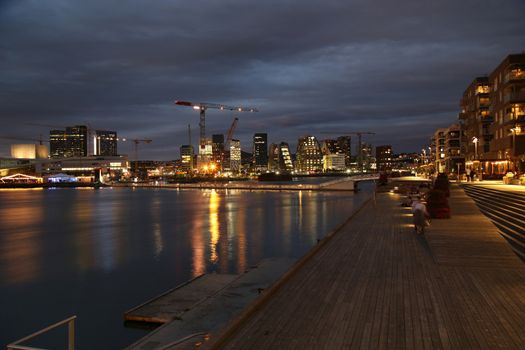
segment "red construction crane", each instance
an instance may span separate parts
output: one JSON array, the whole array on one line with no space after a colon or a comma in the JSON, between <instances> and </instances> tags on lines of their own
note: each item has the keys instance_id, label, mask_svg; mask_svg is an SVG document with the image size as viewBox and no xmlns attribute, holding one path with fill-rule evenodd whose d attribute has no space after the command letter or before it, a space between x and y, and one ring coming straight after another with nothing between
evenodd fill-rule
<instances>
[{"instance_id":1,"label":"red construction crane","mask_svg":"<svg viewBox=\"0 0 525 350\"><path fill-rule=\"evenodd\" d=\"M327 131L329 132L324 131L326 132L321 132L321 134L335 134L344 136L349 135L357 135L358 137L358 144L357 161L359 169L362 169L362 135L374 135L377 133L365 131L350 132L340 131Z\"/></svg>"},{"instance_id":2,"label":"red construction crane","mask_svg":"<svg viewBox=\"0 0 525 350\"><path fill-rule=\"evenodd\" d=\"M240 112L259 112L255 107L230 106L222 104L210 103L199 102L179 101L175 101L176 105L191 107L196 110L200 110L200 119L199 123L200 131L200 138L199 143L200 147L205 147L205 113L208 108L224 110L230 110Z\"/></svg>"},{"instance_id":3,"label":"red construction crane","mask_svg":"<svg viewBox=\"0 0 525 350\"><path fill-rule=\"evenodd\" d=\"M237 125L239 119L236 117L235 117L228 131L226 140L226 144L228 147L232 139L233 135L234 132Z\"/></svg>"}]
</instances>

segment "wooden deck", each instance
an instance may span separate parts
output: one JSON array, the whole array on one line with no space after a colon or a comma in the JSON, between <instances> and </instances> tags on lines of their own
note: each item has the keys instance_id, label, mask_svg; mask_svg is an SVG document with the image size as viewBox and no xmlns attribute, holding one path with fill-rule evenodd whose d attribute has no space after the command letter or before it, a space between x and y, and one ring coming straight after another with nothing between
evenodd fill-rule
<instances>
[{"instance_id":1,"label":"wooden deck","mask_svg":"<svg viewBox=\"0 0 525 350\"><path fill-rule=\"evenodd\" d=\"M452 220L434 220L424 237L416 236L412 227L410 211L400 206L400 195L377 194L376 205L372 202L289 277L284 283L277 283L278 288L269 291L263 301L256 304L226 330L212 336L207 346L211 348L232 349L498 349L525 349L525 265L518 259L500 236L491 222L483 216L461 189L454 188L451 196Z\"/></svg>"}]
</instances>

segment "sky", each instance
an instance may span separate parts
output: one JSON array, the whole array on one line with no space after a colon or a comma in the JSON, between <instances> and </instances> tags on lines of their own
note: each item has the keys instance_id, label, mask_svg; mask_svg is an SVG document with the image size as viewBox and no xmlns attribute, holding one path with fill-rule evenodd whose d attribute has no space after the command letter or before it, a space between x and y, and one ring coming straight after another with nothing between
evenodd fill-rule
<instances>
[{"instance_id":1,"label":"sky","mask_svg":"<svg viewBox=\"0 0 525 350\"><path fill-rule=\"evenodd\" d=\"M207 110L206 134L226 134L235 116L240 118L233 138L240 138L243 150L250 151L254 132L267 132L269 142L288 141L294 153L298 137L312 134L320 139L339 136L321 133L336 131L341 134L358 131L375 132L362 138L375 145L392 144L394 153L419 151L428 144L433 131L456 121L462 93L475 77L490 73L508 54L525 52L525 0L279 0L193 0L119 1L97 0L0 0L0 157L9 157L9 144L29 142L22 139L48 139L49 129L87 123L93 129L116 130L121 137L154 140L151 144L139 146L139 159L169 160L179 158L179 146L188 142L187 125L191 124L193 145L198 141L198 111L174 105L175 99L256 107L259 113L234 113L230 111ZM130 142L118 144L120 153L132 153Z\"/></svg>"}]
</instances>

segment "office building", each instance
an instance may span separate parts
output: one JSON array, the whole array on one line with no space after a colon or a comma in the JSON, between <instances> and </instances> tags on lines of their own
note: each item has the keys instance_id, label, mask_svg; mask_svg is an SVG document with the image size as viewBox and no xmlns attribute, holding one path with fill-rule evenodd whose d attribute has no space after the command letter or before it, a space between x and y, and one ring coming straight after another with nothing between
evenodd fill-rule
<instances>
[{"instance_id":1,"label":"office building","mask_svg":"<svg viewBox=\"0 0 525 350\"><path fill-rule=\"evenodd\" d=\"M233 139L230 142L230 172L233 174L239 174L241 170L241 145L239 140Z\"/></svg>"},{"instance_id":2,"label":"office building","mask_svg":"<svg viewBox=\"0 0 525 350\"><path fill-rule=\"evenodd\" d=\"M297 156L297 164L296 171L307 173L312 172L318 172L322 170L323 166L323 159L319 143L315 137L309 135L302 137L298 139L296 158Z\"/></svg>"},{"instance_id":3,"label":"office building","mask_svg":"<svg viewBox=\"0 0 525 350\"><path fill-rule=\"evenodd\" d=\"M348 169L349 168L352 161L351 150L351 137L349 136L341 136L337 138L338 146L341 151L345 156L345 165Z\"/></svg>"},{"instance_id":4,"label":"office building","mask_svg":"<svg viewBox=\"0 0 525 350\"><path fill-rule=\"evenodd\" d=\"M215 134L213 135L212 136L212 161L215 165L217 170L221 171L223 170L225 154L225 148L224 135L222 134Z\"/></svg>"},{"instance_id":5,"label":"office building","mask_svg":"<svg viewBox=\"0 0 525 350\"><path fill-rule=\"evenodd\" d=\"M86 126L79 125L79 126L68 127L64 130L50 130L50 153L52 158L73 157L84 157L88 155L88 132Z\"/></svg>"},{"instance_id":6,"label":"office building","mask_svg":"<svg viewBox=\"0 0 525 350\"><path fill-rule=\"evenodd\" d=\"M262 172L268 170L268 150L267 133L255 133L253 139L253 166L255 171Z\"/></svg>"},{"instance_id":7,"label":"office building","mask_svg":"<svg viewBox=\"0 0 525 350\"><path fill-rule=\"evenodd\" d=\"M288 143L284 142L280 142L278 150L279 150L279 160L278 162L279 166L279 170L285 172L291 172L294 170L292 158L289 147Z\"/></svg>"},{"instance_id":8,"label":"office building","mask_svg":"<svg viewBox=\"0 0 525 350\"><path fill-rule=\"evenodd\" d=\"M187 173L192 173L194 168L194 153L193 146L191 145L182 145L180 148L181 166L181 170Z\"/></svg>"},{"instance_id":9,"label":"office building","mask_svg":"<svg viewBox=\"0 0 525 350\"><path fill-rule=\"evenodd\" d=\"M376 146L376 161L377 165L376 167L378 171L383 172L390 172L392 169L392 146L390 145L379 145L381 146Z\"/></svg>"},{"instance_id":10,"label":"office building","mask_svg":"<svg viewBox=\"0 0 525 350\"><path fill-rule=\"evenodd\" d=\"M116 131L96 130L95 135L93 139L94 149L94 155L105 156L118 156L117 145L118 140Z\"/></svg>"}]
</instances>

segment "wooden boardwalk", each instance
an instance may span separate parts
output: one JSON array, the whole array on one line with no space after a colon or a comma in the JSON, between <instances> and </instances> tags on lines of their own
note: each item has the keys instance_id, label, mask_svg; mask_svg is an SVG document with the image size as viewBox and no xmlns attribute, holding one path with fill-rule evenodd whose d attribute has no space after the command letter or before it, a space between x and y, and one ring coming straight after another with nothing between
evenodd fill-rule
<instances>
[{"instance_id":1,"label":"wooden boardwalk","mask_svg":"<svg viewBox=\"0 0 525 350\"><path fill-rule=\"evenodd\" d=\"M234 322L221 334L212 335L206 347L225 349L485 349L525 349L525 266L512 252L490 221L480 214L475 205L460 189L454 187L451 198L452 220L434 220L424 237L416 236L412 227L410 211L400 206L400 195L378 194L376 204L371 202L284 282L268 292L267 297Z\"/></svg>"}]
</instances>

